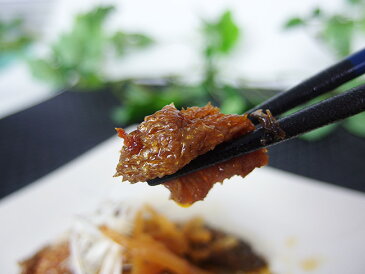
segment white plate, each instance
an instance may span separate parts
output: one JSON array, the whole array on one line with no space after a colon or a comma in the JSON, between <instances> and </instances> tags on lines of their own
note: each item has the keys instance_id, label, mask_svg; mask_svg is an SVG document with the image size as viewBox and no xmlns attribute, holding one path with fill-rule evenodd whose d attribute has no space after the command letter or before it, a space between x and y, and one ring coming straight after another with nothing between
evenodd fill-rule
<instances>
[{"instance_id":1,"label":"white plate","mask_svg":"<svg viewBox=\"0 0 365 274\"><path fill-rule=\"evenodd\" d=\"M175 218L185 218L198 214L203 215L209 223L242 236L254 245L256 250L265 255L275 273L344 273L359 274L365 272L365 194L352 191L296 176L266 167L256 170L245 179L234 178L223 185L216 185L203 203L199 202L189 208L181 208L168 200L168 191L162 187L149 187L145 184L132 185L125 183L120 183L118 178L112 178L121 144L120 139L112 138L65 166L26 188L0 201L0 241L1 245L0 262L1 273L17 273L17 261L31 254L40 247L58 236L70 226L75 215L93 212L104 200L132 200L138 203L148 202L154 204L166 214Z\"/></svg>"}]
</instances>

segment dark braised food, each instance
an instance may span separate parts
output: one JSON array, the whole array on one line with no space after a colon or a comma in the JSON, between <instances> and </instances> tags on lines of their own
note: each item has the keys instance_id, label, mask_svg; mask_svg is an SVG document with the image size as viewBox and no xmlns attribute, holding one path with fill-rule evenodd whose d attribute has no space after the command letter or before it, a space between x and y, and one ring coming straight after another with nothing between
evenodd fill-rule
<instances>
[{"instance_id":1,"label":"dark braised food","mask_svg":"<svg viewBox=\"0 0 365 274\"><path fill-rule=\"evenodd\" d=\"M171 199L183 205L188 205L205 198L209 191L216 182L223 182L224 179L232 177L234 175L238 175L244 177L251 172L254 168L266 165L268 162L268 156L265 148L257 151L238 157L232 159L190 174L177 178L163 184L171 191Z\"/></svg>"},{"instance_id":2,"label":"dark braised food","mask_svg":"<svg viewBox=\"0 0 365 274\"><path fill-rule=\"evenodd\" d=\"M121 150L120 158L115 176L122 176L122 181L137 182L142 182L174 173L180 169L198 156L214 149L217 145L253 131L255 127L246 115L228 115L220 113L219 108L208 104L203 107L192 107L178 111L174 105L168 105L159 111L145 118L135 131L128 134L122 129L117 129L119 136L124 139L124 145ZM268 158L265 149L256 152L235 158L215 166L185 176L168 182L164 184L171 192L171 198L180 203L190 204L205 198L210 188L216 183L237 174L244 177L256 167L260 167L267 164Z\"/></svg>"},{"instance_id":3,"label":"dark braised food","mask_svg":"<svg viewBox=\"0 0 365 274\"><path fill-rule=\"evenodd\" d=\"M133 226L127 231L124 226L111 227L103 224L99 228L100 233L94 234L87 242L85 238L75 244L72 240L76 238L72 234L61 242L49 245L39 251L30 258L20 263L22 274L44 274L57 273L61 274L84 273L133 274L162 274L166 273L177 274L266 274L270 273L266 260L252 249L250 245L237 237L212 228L206 225L201 218L195 218L183 223L177 223L173 222L150 207L146 206L136 213L134 221L127 223ZM81 248L80 243L86 243L88 247L81 257L78 252ZM111 270L110 266L119 264L120 266Z\"/></svg>"}]
</instances>

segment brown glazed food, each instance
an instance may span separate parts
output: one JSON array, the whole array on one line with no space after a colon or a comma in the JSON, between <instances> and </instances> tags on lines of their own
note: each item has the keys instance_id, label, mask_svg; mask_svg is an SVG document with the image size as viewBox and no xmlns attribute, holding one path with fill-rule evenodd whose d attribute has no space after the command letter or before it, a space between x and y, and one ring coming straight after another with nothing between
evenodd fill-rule
<instances>
[{"instance_id":1,"label":"brown glazed food","mask_svg":"<svg viewBox=\"0 0 365 274\"><path fill-rule=\"evenodd\" d=\"M45 247L28 259L21 262L20 265L22 269L21 274L37 274L54 273L71 274L68 264L70 252L69 247L67 242L63 242L51 245Z\"/></svg>"},{"instance_id":2,"label":"brown glazed food","mask_svg":"<svg viewBox=\"0 0 365 274\"><path fill-rule=\"evenodd\" d=\"M189 221L181 223L175 223L149 206L146 206L137 212L131 230L127 233L120 230L103 225L99 227L101 235L113 241L122 247L122 252L115 257L113 252L99 251L95 261L89 260L84 272L79 271L74 262L82 262L81 266L85 264L76 253L77 247L71 248L71 236L60 243L52 243L39 251L28 259L20 263L22 274L47 274L58 273L62 274L81 273L90 273L85 270L90 270L93 264L95 270L91 273L106 273L105 264L111 265L119 259L122 263L121 274L161 274L165 273L178 274L237 274L241 273L252 274L266 274L270 273L268 262L260 255L246 242L234 235L207 226L201 218L194 218ZM96 237L93 242L89 242L89 248L83 255L87 257L94 244L100 243L101 238Z\"/></svg>"},{"instance_id":3,"label":"brown glazed food","mask_svg":"<svg viewBox=\"0 0 365 274\"><path fill-rule=\"evenodd\" d=\"M254 168L263 166L268 163L268 156L265 148L257 151L238 157L232 159L204 169L172 180L163 184L171 191L171 199L172 199L180 204L188 205L205 198L209 191L215 183L220 182L227 178L237 175L244 177L251 172Z\"/></svg>"},{"instance_id":4,"label":"brown glazed food","mask_svg":"<svg viewBox=\"0 0 365 274\"><path fill-rule=\"evenodd\" d=\"M128 134L122 129L117 129L119 136L124 139L124 145L121 151L120 158L115 176L123 176L123 181L136 182L142 182L174 173L198 156L211 150L221 143L253 131L255 127L246 115L228 115L220 113L220 109L209 104L203 107L192 107L178 111L173 104L166 106L152 115L146 117L136 130ZM204 199L213 184L236 175L245 176L256 167L266 165L268 161L266 150L261 150L256 152L239 157L220 164L171 181L164 184L171 192L171 198L180 203L189 204Z\"/></svg>"}]
</instances>

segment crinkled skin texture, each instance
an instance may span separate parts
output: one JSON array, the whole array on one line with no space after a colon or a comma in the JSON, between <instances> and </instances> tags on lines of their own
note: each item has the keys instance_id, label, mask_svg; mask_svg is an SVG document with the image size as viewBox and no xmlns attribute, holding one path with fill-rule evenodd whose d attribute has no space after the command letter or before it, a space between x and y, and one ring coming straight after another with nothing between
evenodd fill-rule
<instances>
[{"instance_id":1,"label":"crinkled skin texture","mask_svg":"<svg viewBox=\"0 0 365 274\"><path fill-rule=\"evenodd\" d=\"M173 105L169 105L152 115L146 117L143 123L134 131L127 135L123 129L118 129L119 136L124 139L124 145L121 151L120 159L115 176L123 176L123 181L137 182L149 180L174 173L198 156L214 149L216 145L253 131L255 127L246 115L227 115L220 113L218 108L209 104L203 107L192 107L179 111ZM170 181L163 184L171 191L171 199L181 204L188 205L205 198L207 194L214 184L236 175L244 177L255 168L268 164L268 156L265 148L230 160L216 165Z\"/></svg>"},{"instance_id":2,"label":"crinkled skin texture","mask_svg":"<svg viewBox=\"0 0 365 274\"><path fill-rule=\"evenodd\" d=\"M215 183L221 182L225 179L237 175L244 177L257 167L267 165L268 161L268 157L266 149L262 149L257 151L237 157L232 159L190 174L178 178L163 184L171 191L171 199L183 205L190 205L197 201L204 199Z\"/></svg>"},{"instance_id":3,"label":"crinkled skin texture","mask_svg":"<svg viewBox=\"0 0 365 274\"><path fill-rule=\"evenodd\" d=\"M136 182L142 182L174 173L198 156L214 149L216 145L249 132L255 128L246 115L227 115L220 113L218 108L208 104L203 107L192 107L178 111L173 104L166 106L152 115L145 117L145 120L139 125L137 129L129 134L125 133L122 129L118 129L119 134L124 140L124 145L121 151L120 158L115 176L123 176L123 181Z\"/></svg>"}]
</instances>

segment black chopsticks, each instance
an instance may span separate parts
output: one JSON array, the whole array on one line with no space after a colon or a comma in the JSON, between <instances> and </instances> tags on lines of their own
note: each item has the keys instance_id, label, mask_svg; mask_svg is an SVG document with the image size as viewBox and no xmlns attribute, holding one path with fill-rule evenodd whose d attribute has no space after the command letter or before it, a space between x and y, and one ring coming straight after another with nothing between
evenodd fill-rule
<instances>
[{"instance_id":1,"label":"black chopsticks","mask_svg":"<svg viewBox=\"0 0 365 274\"><path fill-rule=\"evenodd\" d=\"M269 109L274 116L282 114L289 110L323 94L329 92L343 84L365 73L365 49L353 54L332 66L327 68L295 86L294 87L271 98L247 112L251 113L259 109Z\"/></svg>"},{"instance_id":2,"label":"black chopsticks","mask_svg":"<svg viewBox=\"0 0 365 274\"><path fill-rule=\"evenodd\" d=\"M279 127L286 133L283 139L272 138L264 127L259 127L253 132L236 139L219 145L213 150L196 158L187 165L175 173L161 178L156 178L147 182L151 186L160 184L170 180L199 170L261 148L270 146L290 139L307 132L351 116L361 112L365 110L365 84L306 108L286 117L277 120ZM344 83L349 81L365 73L365 49L363 49L301 83L288 91L281 93L249 111L251 113L259 109L269 109L274 116L279 115L320 95L330 91Z\"/></svg>"}]
</instances>

